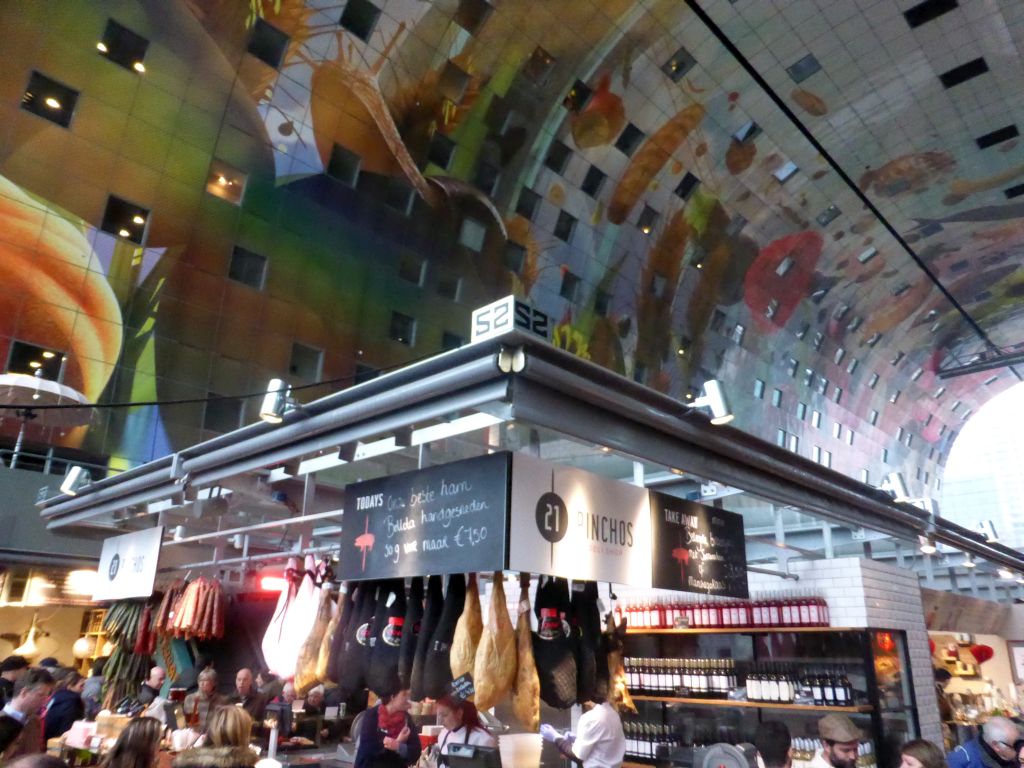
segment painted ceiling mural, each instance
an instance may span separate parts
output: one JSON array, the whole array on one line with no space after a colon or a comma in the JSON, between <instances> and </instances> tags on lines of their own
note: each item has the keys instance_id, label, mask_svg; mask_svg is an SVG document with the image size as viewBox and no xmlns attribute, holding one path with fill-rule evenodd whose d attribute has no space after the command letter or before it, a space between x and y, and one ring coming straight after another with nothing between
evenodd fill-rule
<instances>
[{"instance_id":1,"label":"painted ceiling mural","mask_svg":"<svg viewBox=\"0 0 1024 768\"><path fill-rule=\"evenodd\" d=\"M1024 175L1015 130L997 134L984 149L977 137L1013 123L1004 106L1021 98L998 74L1020 65L1012 4L975 4L911 26L904 3L787 3L657 0L210 0L83 2L6 5L0 11L11 63L0 72L0 274L0 340L9 363L28 345L66 357L62 381L92 403L162 401L165 405L98 411L89 424L66 430L29 423L29 439L105 457L116 468L139 463L255 418L247 399L275 375L299 384L330 380L334 387L464 342L470 309L514 290L557 319L555 344L684 399L714 376L729 387L739 427L874 484L887 471L902 469L922 496L937 484L946 453L964 418L1016 378L1005 370L940 380L937 369L1019 346L1024 210L1011 193ZM973 80L947 73L983 54L991 71ZM911 257L912 250L960 306L954 304ZM11 438L24 425L8 417L0 432Z\"/></svg>"}]
</instances>

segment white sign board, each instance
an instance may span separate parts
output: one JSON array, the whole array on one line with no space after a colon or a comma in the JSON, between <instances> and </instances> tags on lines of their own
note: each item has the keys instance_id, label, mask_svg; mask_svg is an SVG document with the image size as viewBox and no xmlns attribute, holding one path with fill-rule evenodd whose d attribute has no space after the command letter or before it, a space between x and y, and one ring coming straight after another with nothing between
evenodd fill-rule
<instances>
[{"instance_id":1,"label":"white sign board","mask_svg":"<svg viewBox=\"0 0 1024 768\"><path fill-rule=\"evenodd\" d=\"M581 579L605 581L640 587L650 587L652 582L652 539L650 501L647 489L568 467L554 465L518 452L513 458L509 545L509 569Z\"/></svg>"},{"instance_id":2,"label":"white sign board","mask_svg":"<svg viewBox=\"0 0 1024 768\"><path fill-rule=\"evenodd\" d=\"M547 340L550 336L550 323L547 314L533 308L528 304L510 295L473 311L471 321L471 343L493 338L518 328L538 335Z\"/></svg>"},{"instance_id":3,"label":"white sign board","mask_svg":"<svg viewBox=\"0 0 1024 768\"><path fill-rule=\"evenodd\" d=\"M98 571L97 585L93 597L94 602L130 598L149 597L153 590L164 531L163 525L149 529L106 539L103 544Z\"/></svg>"}]
</instances>

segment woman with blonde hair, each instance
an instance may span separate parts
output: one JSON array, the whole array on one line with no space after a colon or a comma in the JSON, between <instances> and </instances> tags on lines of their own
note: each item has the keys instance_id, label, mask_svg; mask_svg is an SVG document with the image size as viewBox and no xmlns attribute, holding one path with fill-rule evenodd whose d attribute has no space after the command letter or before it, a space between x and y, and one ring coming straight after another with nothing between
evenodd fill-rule
<instances>
[{"instance_id":1,"label":"woman with blonde hair","mask_svg":"<svg viewBox=\"0 0 1024 768\"><path fill-rule=\"evenodd\" d=\"M205 746L181 752L173 763L173 768L252 768L256 763L258 758L256 754L249 746L253 724L251 717L243 708L235 706L220 706L210 715L207 725Z\"/></svg>"},{"instance_id":2,"label":"woman with blonde hair","mask_svg":"<svg viewBox=\"0 0 1024 768\"><path fill-rule=\"evenodd\" d=\"M102 764L101 768L152 768L156 763L164 728L162 723L157 719L148 717L140 717L129 722L119 736Z\"/></svg>"}]
</instances>

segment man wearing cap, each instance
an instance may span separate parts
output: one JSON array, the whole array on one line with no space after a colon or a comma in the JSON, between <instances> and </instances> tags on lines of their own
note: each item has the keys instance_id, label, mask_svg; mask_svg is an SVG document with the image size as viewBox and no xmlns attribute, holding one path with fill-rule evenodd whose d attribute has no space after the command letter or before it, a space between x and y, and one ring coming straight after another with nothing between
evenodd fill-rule
<instances>
[{"instance_id":1,"label":"man wearing cap","mask_svg":"<svg viewBox=\"0 0 1024 768\"><path fill-rule=\"evenodd\" d=\"M948 768L1014 768L1018 765L1017 754L1013 744L1021 737L1020 729L1014 722L1005 717L992 716L979 729L978 736L957 747L946 756Z\"/></svg>"},{"instance_id":2,"label":"man wearing cap","mask_svg":"<svg viewBox=\"0 0 1024 768\"><path fill-rule=\"evenodd\" d=\"M0 708L6 705L13 697L14 685L25 674L29 667L28 661L23 656L11 655L0 662Z\"/></svg>"},{"instance_id":3,"label":"man wearing cap","mask_svg":"<svg viewBox=\"0 0 1024 768\"><path fill-rule=\"evenodd\" d=\"M811 762L811 768L855 768L861 736L861 732L848 716L836 713L827 715L818 721L818 730L822 745Z\"/></svg>"}]
</instances>

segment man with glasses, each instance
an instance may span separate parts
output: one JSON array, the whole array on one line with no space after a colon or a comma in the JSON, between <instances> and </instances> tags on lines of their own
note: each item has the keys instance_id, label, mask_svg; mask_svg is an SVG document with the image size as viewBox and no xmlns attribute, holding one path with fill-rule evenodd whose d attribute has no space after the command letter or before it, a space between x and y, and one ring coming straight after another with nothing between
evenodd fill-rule
<instances>
[{"instance_id":1,"label":"man with glasses","mask_svg":"<svg viewBox=\"0 0 1024 768\"><path fill-rule=\"evenodd\" d=\"M990 717L980 728L978 736L955 749L946 756L948 768L1019 768L1017 753L1014 747L1015 742L1021 738L1021 732L1017 725L1009 719L1001 716Z\"/></svg>"}]
</instances>

